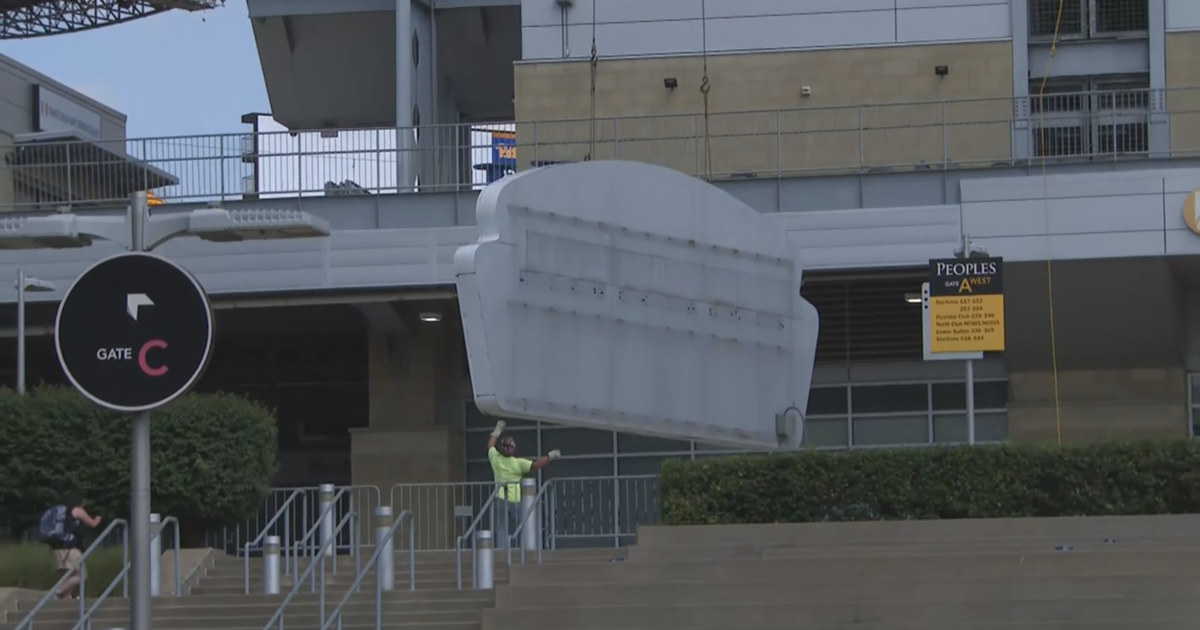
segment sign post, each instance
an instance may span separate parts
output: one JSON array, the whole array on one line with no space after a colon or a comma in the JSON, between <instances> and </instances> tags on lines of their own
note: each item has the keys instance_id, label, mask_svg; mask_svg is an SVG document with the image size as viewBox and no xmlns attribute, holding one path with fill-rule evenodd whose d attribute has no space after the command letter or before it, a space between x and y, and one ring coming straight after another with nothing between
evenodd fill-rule
<instances>
[{"instance_id":1,"label":"sign post","mask_svg":"<svg viewBox=\"0 0 1200 630\"><path fill-rule=\"evenodd\" d=\"M131 630L150 630L150 539L150 412L187 392L202 375L210 357L214 335L214 321L207 293L190 273L166 259L143 252L145 207L135 203L132 214L133 251L100 260L80 275L61 301L55 324L56 352L65 375L81 394L102 407L132 414L131 438Z\"/></svg>"},{"instance_id":2,"label":"sign post","mask_svg":"<svg viewBox=\"0 0 1200 630\"><path fill-rule=\"evenodd\" d=\"M1003 278L1003 262L1001 258L971 255L970 240L964 236L962 249L957 258L929 260L929 282L923 286L922 296L927 360L965 360L968 444L976 442L974 392L974 361L981 358L984 352L1003 351L1005 342Z\"/></svg>"}]
</instances>

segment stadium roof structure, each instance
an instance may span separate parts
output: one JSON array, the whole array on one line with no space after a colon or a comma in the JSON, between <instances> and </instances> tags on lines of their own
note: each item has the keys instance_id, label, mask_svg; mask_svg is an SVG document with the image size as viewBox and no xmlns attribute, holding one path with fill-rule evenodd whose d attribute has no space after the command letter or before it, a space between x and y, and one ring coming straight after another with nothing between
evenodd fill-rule
<instances>
[{"instance_id":1,"label":"stadium roof structure","mask_svg":"<svg viewBox=\"0 0 1200 630\"><path fill-rule=\"evenodd\" d=\"M211 9L224 4L224 0L0 0L0 40L32 38L87 30L128 21L171 10L199 11Z\"/></svg>"}]
</instances>

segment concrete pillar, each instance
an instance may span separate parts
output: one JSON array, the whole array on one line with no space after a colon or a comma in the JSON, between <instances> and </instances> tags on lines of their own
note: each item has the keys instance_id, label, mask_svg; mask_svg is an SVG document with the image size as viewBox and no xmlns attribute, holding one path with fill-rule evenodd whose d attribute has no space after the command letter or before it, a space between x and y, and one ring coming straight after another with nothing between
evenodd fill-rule
<instances>
[{"instance_id":1,"label":"concrete pillar","mask_svg":"<svg viewBox=\"0 0 1200 630\"><path fill-rule=\"evenodd\" d=\"M397 184L401 193L414 191L412 187L415 176L414 166L417 162L412 154L415 145L412 129L413 124L412 111L413 106L412 7L411 0L396 0L395 9L395 62L396 70L395 85L397 168Z\"/></svg>"}]
</instances>

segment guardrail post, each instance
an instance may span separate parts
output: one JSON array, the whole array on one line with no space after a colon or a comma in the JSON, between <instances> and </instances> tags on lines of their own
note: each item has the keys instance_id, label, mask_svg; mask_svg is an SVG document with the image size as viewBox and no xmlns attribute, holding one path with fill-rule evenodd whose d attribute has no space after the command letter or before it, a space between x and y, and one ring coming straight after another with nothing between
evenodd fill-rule
<instances>
[{"instance_id":1,"label":"guardrail post","mask_svg":"<svg viewBox=\"0 0 1200 630\"><path fill-rule=\"evenodd\" d=\"M150 597L159 597L161 592L161 572L162 538L161 515L157 513L150 513L149 518L151 536L149 545L150 565Z\"/></svg>"},{"instance_id":2,"label":"guardrail post","mask_svg":"<svg viewBox=\"0 0 1200 630\"><path fill-rule=\"evenodd\" d=\"M394 591L394 538L389 538L388 534L394 522L391 506L379 506L374 509L375 525L375 544L379 553L376 565L378 586L381 591Z\"/></svg>"},{"instance_id":3,"label":"guardrail post","mask_svg":"<svg viewBox=\"0 0 1200 630\"><path fill-rule=\"evenodd\" d=\"M326 557L334 557L336 552L334 544L325 545L333 538L334 524L334 516L332 507L336 487L332 484L320 484L319 489L319 500L318 513L322 519L320 523L318 549L323 548Z\"/></svg>"},{"instance_id":4,"label":"guardrail post","mask_svg":"<svg viewBox=\"0 0 1200 630\"><path fill-rule=\"evenodd\" d=\"M281 590L281 553L279 536L268 536L264 539L263 552L263 584L264 594L271 595L279 595Z\"/></svg>"},{"instance_id":5,"label":"guardrail post","mask_svg":"<svg viewBox=\"0 0 1200 630\"><path fill-rule=\"evenodd\" d=\"M541 522L540 513L540 507L537 501L537 480L533 478L522 478L521 483L521 498L520 505L521 515L528 515L522 526L521 535L521 547L526 550L535 550L541 545L541 537L540 526Z\"/></svg>"},{"instance_id":6,"label":"guardrail post","mask_svg":"<svg viewBox=\"0 0 1200 630\"><path fill-rule=\"evenodd\" d=\"M473 549L473 585L475 589L484 590L489 590L494 587L493 570L494 553L492 532L487 530L480 530L475 533Z\"/></svg>"}]
</instances>

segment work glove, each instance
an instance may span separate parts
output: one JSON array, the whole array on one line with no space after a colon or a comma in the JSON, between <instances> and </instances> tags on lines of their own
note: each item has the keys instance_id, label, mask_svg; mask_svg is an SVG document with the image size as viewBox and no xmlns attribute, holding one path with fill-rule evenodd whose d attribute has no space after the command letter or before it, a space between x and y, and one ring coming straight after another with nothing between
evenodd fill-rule
<instances>
[{"instance_id":1,"label":"work glove","mask_svg":"<svg viewBox=\"0 0 1200 630\"><path fill-rule=\"evenodd\" d=\"M506 422L502 421L498 421L490 435L492 438L498 437L501 435L506 425Z\"/></svg>"},{"instance_id":2,"label":"work glove","mask_svg":"<svg viewBox=\"0 0 1200 630\"><path fill-rule=\"evenodd\" d=\"M561 451L556 449L549 452L547 456L551 460L557 459L557 458L561 457Z\"/></svg>"}]
</instances>

